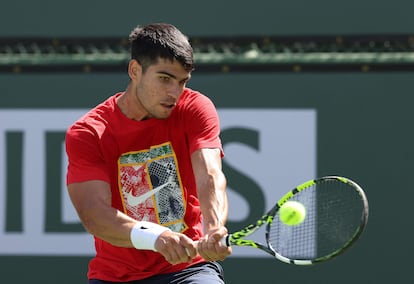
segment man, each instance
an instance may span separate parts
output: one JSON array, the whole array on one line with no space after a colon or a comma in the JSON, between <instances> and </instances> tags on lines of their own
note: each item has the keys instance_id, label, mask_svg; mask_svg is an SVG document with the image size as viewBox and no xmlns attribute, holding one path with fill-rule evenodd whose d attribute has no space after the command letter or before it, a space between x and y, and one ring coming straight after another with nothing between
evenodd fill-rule
<instances>
[{"instance_id":1,"label":"man","mask_svg":"<svg viewBox=\"0 0 414 284\"><path fill-rule=\"evenodd\" d=\"M228 233L225 225L228 212L225 177L222 171L221 161L223 153L219 135L220 130L217 112L212 102L202 94L186 87L194 67L192 48L187 38L174 26L162 23L136 27L130 35L131 57L128 67L129 83L125 91L114 95L90 111L67 130L66 145L69 162L67 177L68 191L72 201L85 228L95 239L96 256L90 262L88 274L89 283L224 283L221 266L215 261L226 259L232 250L219 241Z\"/></svg>"}]
</instances>

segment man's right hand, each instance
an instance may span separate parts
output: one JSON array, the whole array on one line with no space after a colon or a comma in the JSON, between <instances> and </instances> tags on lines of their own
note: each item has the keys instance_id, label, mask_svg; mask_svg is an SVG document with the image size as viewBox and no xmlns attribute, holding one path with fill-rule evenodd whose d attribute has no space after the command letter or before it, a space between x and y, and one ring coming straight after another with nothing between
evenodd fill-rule
<instances>
[{"instance_id":1,"label":"man's right hand","mask_svg":"<svg viewBox=\"0 0 414 284\"><path fill-rule=\"evenodd\" d=\"M185 235L183 234L170 231L165 231L158 237L155 243L155 247L156 251L163 255L166 260L167 261L172 264L176 264L190 262L193 258L197 256L197 243Z\"/></svg>"}]
</instances>

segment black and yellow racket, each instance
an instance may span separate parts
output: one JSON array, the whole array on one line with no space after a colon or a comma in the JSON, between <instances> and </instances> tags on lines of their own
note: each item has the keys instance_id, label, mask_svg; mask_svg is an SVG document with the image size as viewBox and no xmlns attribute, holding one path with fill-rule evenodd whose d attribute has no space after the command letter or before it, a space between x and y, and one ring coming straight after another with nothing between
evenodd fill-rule
<instances>
[{"instance_id":1,"label":"black and yellow racket","mask_svg":"<svg viewBox=\"0 0 414 284\"><path fill-rule=\"evenodd\" d=\"M230 234L222 240L227 246L247 246L263 250L282 262L299 265L309 265L329 260L342 253L354 243L365 229L368 219L368 201L362 188L356 183L348 178L336 176L328 176L308 181L298 186L286 194L261 218L254 223L239 231ZM296 225L288 225L280 220L280 208L289 201L301 202L306 211L303 221ZM266 228L265 238L266 245L245 238L263 226Z\"/></svg>"}]
</instances>

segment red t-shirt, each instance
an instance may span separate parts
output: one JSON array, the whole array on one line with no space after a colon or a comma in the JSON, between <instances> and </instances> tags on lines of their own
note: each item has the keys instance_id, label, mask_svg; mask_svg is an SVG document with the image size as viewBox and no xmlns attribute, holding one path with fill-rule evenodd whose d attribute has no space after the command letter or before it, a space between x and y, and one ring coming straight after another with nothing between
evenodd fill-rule
<instances>
[{"instance_id":1,"label":"red t-shirt","mask_svg":"<svg viewBox=\"0 0 414 284\"><path fill-rule=\"evenodd\" d=\"M112 198L112 206L137 220L151 221L168 227L174 231L183 233L197 241L202 235L202 220L190 156L195 150L203 148L222 148L219 136L220 127L217 112L210 99L198 92L186 88L181 96L177 105L168 119L150 119L142 121L135 121L127 118L117 106L116 99L121 93L114 95L90 111L76 122L68 129L66 139L66 149L69 161L67 176L67 184L95 180L102 180L111 184ZM201 257L195 258L192 264L170 265L158 252L117 247L95 237L96 256L90 261L88 278L112 281L127 281L143 279L153 275L174 272L201 261ZM141 197L147 192L146 198Z\"/></svg>"}]
</instances>

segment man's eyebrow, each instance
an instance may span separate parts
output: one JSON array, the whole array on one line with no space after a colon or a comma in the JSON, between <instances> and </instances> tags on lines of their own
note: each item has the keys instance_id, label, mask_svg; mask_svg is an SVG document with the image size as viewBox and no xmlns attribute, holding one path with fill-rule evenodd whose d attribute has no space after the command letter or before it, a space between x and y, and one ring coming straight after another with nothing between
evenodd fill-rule
<instances>
[{"instance_id":1,"label":"man's eyebrow","mask_svg":"<svg viewBox=\"0 0 414 284\"><path fill-rule=\"evenodd\" d=\"M168 76L174 79L178 80L177 76L174 75L166 71L159 71L156 73ZM190 75L186 77L179 81L186 81L190 80L191 76L192 75Z\"/></svg>"}]
</instances>

